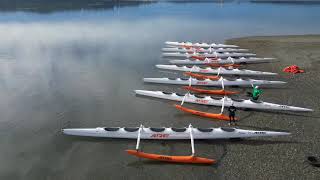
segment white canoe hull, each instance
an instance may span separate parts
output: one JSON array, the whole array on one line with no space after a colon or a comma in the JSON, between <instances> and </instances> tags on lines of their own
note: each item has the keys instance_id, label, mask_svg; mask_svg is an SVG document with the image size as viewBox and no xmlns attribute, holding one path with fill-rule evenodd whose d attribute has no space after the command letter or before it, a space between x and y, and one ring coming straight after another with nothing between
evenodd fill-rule
<instances>
[{"instance_id":1,"label":"white canoe hull","mask_svg":"<svg viewBox=\"0 0 320 180\"><path fill-rule=\"evenodd\" d=\"M205 53L201 54L197 53L192 54L184 53L162 53L163 58L164 57L177 58L190 58L194 57L205 58L225 58L232 57L236 58L245 57L255 57L256 55L257 54L249 53Z\"/></svg>"},{"instance_id":2,"label":"white canoe hull","mask_svg":"<svg viewBox=\"0 0 320 180\"><path fill-rule=\"evenodd\" d=\"M162 51L165 52L173 52L188 53L192 53L196 52L197 53L211 53L216 52L220 53L229 52L245 52L249 51L246 49L242 49L226 48L218 48L214 49L210 48L186 48L174 47L170 47L168 48L162 48Z\"/></svg>"},{"instance_id":3,"label":"white canoe hull","mask_svg":"<svg viewBox=\"0 0 320 180\"><path fill-rule=\"evenodd\" d=\"M184 42L178 42L170 41L166 41L165 44L166 46L173 47L195 47L208 48L212 47L210 48L236 48L239 46L233 45L220 44L210 43L200 43Z\"/></svg>"},{"instance_id":4,"label":"white canoe hull","mask_svg":"<svg viewBox=\"0 0 320 180\"><path fill-rule=\"evenodd\" d=\"M228 107L232 105L232 103L235 107L239 108L250 109L266 110L287 111L292 111L303 112L314 111L311 109L298 107L278 104L270 103L261 101L257 102L249 100L238 100L225 97L224 99L222 98L216 98L209 96L201 96L190 94L186 96L183 93L183 95L175 93L165 93L161 91L134 90L136 94L146 96L164 99L176 101L182 101L184 98L184 102L189 103L217 106L222 106L222 105L224 101L224 106Z\"/></svg>"},{"instance_id":5,"label":"white canoe hull","mask_svg":"<svg viewBox=\"0 0 320 180\"><path fill-rule=\"evenodd\" d=\"M197 60L188 59L182 60L172 60L168 61L172 64L183 65L197 65L216 64L222 64L220 65L227 64L248 64L261 63L270 62L274 60L274 58L259 58L252 57L248 58L232 58L222 59L220 58L216 60L215 59Z\"/></svg>"},{"instance_id":6,"label":"white canoe hull","mask_svg":"<svg viewBox=\"0 0 320 180\"><path fill-rule=\"evenodd\" d=\"M206 129L198 128L192 128L193 138L196 139L218 139L241 138L260 137L271 136L275 136L290 135L290 133L285 132L263 131L247 130L232 128L204 128ZM80 128L66 129L62 129L62 132L67 135L83 136L98 137L112 138L133 139L137 139L138 135L138 128L130 128L129 127L130 131L126 130L128 128L107 128L100 127L96 128ZM162 131L158 132L152 130L152 128L142 128L140 136L141 139L166 140L173 140L190 139L190 129L186 128L154 128ZM181 131L183 132L177 132L177 130ZM211 131L209 132L202 132L204 131Z\"/></svg>"},{"instance_id":7,"label":"white canoe hull","mask_svg":"<svg viewBox=\"0 0 320 180\"><path fill-rule=\"evenodd\" d=\"M190 67L186 66L168 65L156 65L156 67L160 69L171 70L187 72L200 73L211 74L230 75L236 75L255 76L264 76L277 75L277 73L267 72L258 71L248 70L242 69L244 70L236 69L227 69L222 67L220 68L203 67L195 66Z\"/></svg>"},{"instance_id":8,"label":"white canoe hull","mask_svg":"<svg viewBox=\"0 0 320 180\"><path fill-rule=\"evenodd\" d=\"M229 80L224 78L223 81L224 86L237 86L246 87L254 85L264 86L277 85L282 85L286 83L287 82L281 81L273 81L265 80L245 79L241 79L241 78L233 80ZM178 78L144 78L143 81L149 83L169 84L180 85L190 85L190 79ZM199 80L195 78L191 78L191 85L196 86L211 86L222 87L222 79L218 80L213 80L207 79L203 80Z\"/></svg>"}]
</instances>

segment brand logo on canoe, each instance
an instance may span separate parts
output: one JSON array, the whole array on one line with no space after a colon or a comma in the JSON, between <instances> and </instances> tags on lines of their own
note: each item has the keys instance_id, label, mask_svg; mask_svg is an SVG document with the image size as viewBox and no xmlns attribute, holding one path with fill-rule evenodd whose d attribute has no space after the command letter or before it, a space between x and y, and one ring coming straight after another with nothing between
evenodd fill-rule
<instances>
[{"instance_id":1,"label":"brand logo on canoe","mask_svg":"<svg viewBox=\"0 0 320 180\"><path fill-rule=\"evenodd\" d=\"M200 82L202 81L195 83L199 85L205 85L209 83L207 82Z\"/></svg>"},{"instance_id":2,"label":"brand logo on canoe","mask_svg":"<svg viewBox=\"0 0 320 180\"><path fill-rule=\"evenodd\" d=\"M168 138L169 136L169 134L153 134L152 133L151 138Z\"/></svg>"},{"instance_id":3,"label":"brand logo on canoe","mask_svg":"<svg viewBox=\"0 0 320 180\"><path fill-rule=\"evenodd\" d=\"M206 104L208 104L209 101L207 100L200 99L196 99L195 102Z\"/></svg>"}]
</instances>

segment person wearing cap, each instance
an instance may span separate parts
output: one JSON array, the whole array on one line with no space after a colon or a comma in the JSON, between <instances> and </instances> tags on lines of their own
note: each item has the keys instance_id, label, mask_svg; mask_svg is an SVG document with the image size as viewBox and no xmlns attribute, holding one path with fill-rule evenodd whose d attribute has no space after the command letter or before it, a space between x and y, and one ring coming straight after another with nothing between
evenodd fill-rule
<instances>
[{"instance_id":1,"label":"person wearing cap","mask_svg":"<svg viewBox=\"0 0 320 180\"><path fill-rule=\"evenodd\" d=\"M252 97L253 100L257 101L262 93L262 90L258 87L260 86L253 86Z\"/></svg>"}]
</instances>

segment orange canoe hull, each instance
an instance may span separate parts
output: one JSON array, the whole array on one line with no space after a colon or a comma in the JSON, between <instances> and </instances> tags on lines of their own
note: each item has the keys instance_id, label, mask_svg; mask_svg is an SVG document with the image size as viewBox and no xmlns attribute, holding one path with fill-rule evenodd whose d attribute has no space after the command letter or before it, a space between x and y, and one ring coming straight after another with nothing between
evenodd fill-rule
<instances>
[{"instance_id":1,"label":"orange canoe hull","mask_svg":"<svg viewBox=\"0 0 320 180\"><path fill-rule=\"evenodd\" d=\"M223 115L225 114L220 114L208 113L204 112L191 109L183 107L180 105L175 105L176 108L182 111L203 117L207 117L209 118L216 119L220 120L229 121L229 116ZM238 120L236 117L235 120Z\"/></svg>"},{"instance_id":2,"label":"orange canoe hull","mask_svg":"<svg viewBox=\"0 0 320 180\"><path fill-rule=\"evenodd\" d=\"M204 89L196 88L189 86L183 86L183 89L194 92L204 94L208 94L223 95L228 95L239 94L239 92L234 91L218 90L208 90Z\"/></svg>"},{"instance_id":3,"label":"orange canoe hull","mask_svg":"<svg viewBox=\"0 0 320 180\"><path fill-rule=\"evenodd\" d=\"M189 72L185 72L184 75L189 76L200 79L206 79L215 80L219 80L220 78L220 76L211 76L199 74Z\"/></svg>"},{"instance_id":4,"label":"orange canoe hull","mask_svg":"<svg viewBox=\"0 0 320 180\"><path fill-rule=\"evenodd\" d=\"M159 161L171 162L176 163L184 163L203 164L212 164L216 162L216 160L205 158L193 156L172 156L156 154L146 153L140 151L134 150L126 150L127 153L141 158L149 159Z\"/></svg>"}]
</instances>

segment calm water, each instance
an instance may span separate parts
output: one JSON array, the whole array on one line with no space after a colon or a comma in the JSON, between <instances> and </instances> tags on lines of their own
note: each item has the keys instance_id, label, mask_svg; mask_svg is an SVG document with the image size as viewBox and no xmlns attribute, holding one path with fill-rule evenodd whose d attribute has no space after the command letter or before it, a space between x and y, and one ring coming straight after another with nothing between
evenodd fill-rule
<instances>
[{"instance_id":1,"label":"calm water","mask_svg":"<svg viewBox=\"0 0 320 180\"><path fill-rule=\"evenodd\" d=\"M166 62L160 57L160 50L165 40L221 42L229 38L258 35L316 34L320 33L320 5L288 4L221 3L167 3L163 2L128 5L111 5L107 7L96 5L80 7L50 9L36 5L2 8L0 15L0 130L0 179L81 179L142 178L166 174L163 178L170 178L177 171L183 171L185 175L179 178L207 178L220 173L215 169L201 167L201 171L193 171L195 167L189 166L185 168L173 165L151 166L135 165L136 159L126 156L122 150L134 147L135 141L109 141L101 139L87 139L62 136L59 132L61 127L138 126L141 122L148 126L185 126L191 122L196 126L218 126L223 124L200 121L194 121L191 116L183 116L172 108L171 103L135 97L133 89L169 89L163 86L144 85L141 79L145 77L169 75L155 69L154 64ZM149 152L163 152L171 154L189 154L189 143L172 143L167 145L151 142L143 144ZM204 154L215 148L222 154L222 147L200 143L196 150Z\"/></svg>"}]
</instances>

